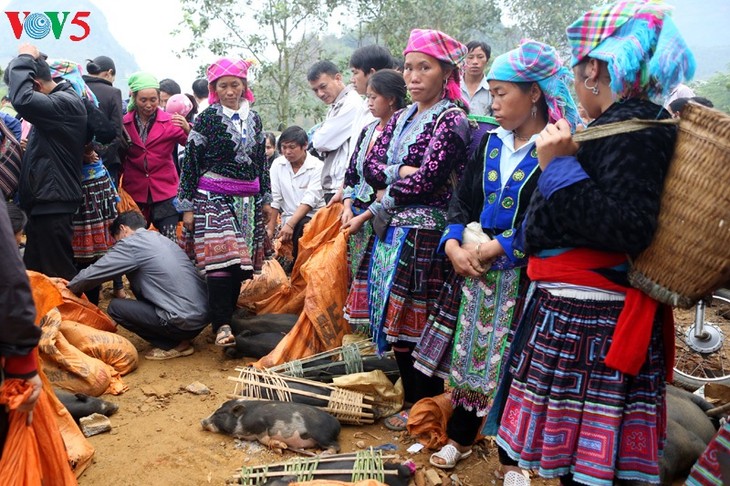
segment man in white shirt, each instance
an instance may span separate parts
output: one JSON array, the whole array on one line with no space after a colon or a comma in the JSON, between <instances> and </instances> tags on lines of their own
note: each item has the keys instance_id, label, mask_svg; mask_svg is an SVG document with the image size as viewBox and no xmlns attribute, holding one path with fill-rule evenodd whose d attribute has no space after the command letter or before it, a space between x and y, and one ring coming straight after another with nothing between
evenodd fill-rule
<instances>
[{"instance_id":1,"label":"man in white shirt","mask_svg":"<svg viewBox=\"0 0 730 486\"><path fill-rule=\"evenodd\" d=\"M339 70L331 61L319 61L312 66L308 72L307 78L314 93L321 101L329 106L326 118L312 136L313 148L324 156L324 166L322 170L322 188L326 202L341 200L341 190L344 180L344 176L349 162L350 144L353 123L361 110L362 101L352 85L345 85ZM333 198L337 192L338 198Z\"/></svg>"},{"instance_id":2,"label":"man in white shirt","mask_svg":"<svg viewBox=\"0 0 730 486\"><path fill-rule=\"evenodd\" d=\"M194 81L192 85L193 94L198 104L198 114L205 110L209 106L208 101L209 92L208 83L207 79L200 78Z\"/></svg>"},{"instance_id":3,"label":"man in white shirt","mask_svg":"<svg viewBox=\"0 0 730 486\"><path fill-rule=\"evenodd\" d=\"M467 45L468 52L465 63L464 76L460 85L463 98L468 102L470 114L485 116L492 116L492 111L491 107L492 100L485 74L485 69L491 56L491 49L489 45L483 42L475 41L471 41Z\"/></svg>"},{"instance_id":4,"label":"man in white shirt","mask_svg":"<svg viewBox=\"0 0 730 486\"><path fill-rule=\"evenodd\" d=\"M298 240L302 235L304 226L324 204L323 192L321 183L322 179L323 162L307 152L308 140L306 132L299 126L291 126L284 130L278 140L278 150L282 155L273 162L270 170L272 194L271 208L279 211L281 215L281 225L279 233L282 243L293 241L293 258L295 262L298 254ZM267 229L269 235L273 235L276 225L276 218L270 218Z\"/></svg>"}]
</instances>

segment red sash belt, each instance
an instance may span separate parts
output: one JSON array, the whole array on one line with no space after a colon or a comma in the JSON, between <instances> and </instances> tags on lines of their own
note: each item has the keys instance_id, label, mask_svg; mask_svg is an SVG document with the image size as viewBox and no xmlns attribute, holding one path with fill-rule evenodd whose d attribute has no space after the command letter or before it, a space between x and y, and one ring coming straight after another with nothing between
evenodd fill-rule
<instances>
[{"instance_id":1,"label":"red sash belt","mask_svg":"<svg viewBox=\"0 0 730 486\"><path fill-rule=\"evenodd\" d=\"M611 344L604 363L609 367L633 376L638 374L646 358L652 331L654 318L660 303L638 289L623 286L612 281L595 271L614 267L626 263L626 255L581 248L576 248L558 255L545 258L530 256L528 264L528 276L532 281L559 282L625 293L624 307L619 315ZM674 327L672 309L665 305L663 311L664 350L667 369L667 379L670 380L674 361Z\"/></svg>"}]
</instances>

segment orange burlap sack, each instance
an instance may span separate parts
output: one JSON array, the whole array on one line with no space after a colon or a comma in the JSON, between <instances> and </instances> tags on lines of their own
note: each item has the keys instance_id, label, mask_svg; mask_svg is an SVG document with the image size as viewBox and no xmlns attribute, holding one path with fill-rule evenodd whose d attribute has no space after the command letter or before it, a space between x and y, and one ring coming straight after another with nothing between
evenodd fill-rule
<instances>
[{"instance_id":1,"label":"orange burlap sack","mask_svg":"<svg viewBox=\"0 0 730 486\"><path fill-rule=\"evenodd\" d=\"M23 380L10 378L5 380L0 390L0 403L9 407L9 428L0 463L0 480L4 486L65 486L78 484L71 468L63 440L55 420L53 408L46 393L42 391L33 411L32 425L27 425L28 413L16 410L32 391L32 386Z\"/></svg>"},{"instance_id":2,"label":"orange burlap sack","mask_svg":"<svg viewBox=\"0 0 730 486\"><path fill-rule=\"evenodd\" d=\"M120 374L110 366L103 362L84 353L69 343L60 331L61 319L60 313L55 309L51 309L42 321L42 333L38 348L44 371L47 375L49 380L55 385L75 393L82 393L93 396L99 396L105 393L120 394L128 389L121 380Z\"/></svg>"},{"instance_id":3,"label":"orange burlap sack","mask_svg":"<svg viewBox=\"0 0 730 486\"><path fill-rule=\"evenodd\" d=\"M129 211L136 211L140 212L139 207L133 199L123 188L123 176L120 180L119 187L117 191L120 199L117 203L117 209L118 213Z\"/></svg>"},{"instance_id":4,"label":"orange burlap sack","mask_svg":"<svg viewBox=\"0 0 730 486\"><path fill-rule=\"evenodd\" d=\"M93 328L110 332L116 332L116 324L110 317L95 305L88 301L85 296L80 298L73 294L66 286L63 280L58 278L49 278L42 274L37 273L35 278L37 282L41 279L46 279L54 285L58 290L63 300L61 304L57 306L64 320L69 320L82 323Z\"/></svg>"},{"instance_id":5,"label":"orange burlap sack","mask_svg":"<svg viewBox=\"0 0 730 486\"><path fill-rule=\"evenodd\" d=\"M289 484L292 486L386 486L385 483L382 483L374 479L368 479L355 482L346 482L331 480L315 480L300 482L295 482Z\"/></svg>"},{"instance_id":6,"label":"orange burlap sack","mask_svg":"<svg viewBox=\"0 0 730 486\"><path fill-rule=\"evenodd\" d=\"M439 449L447 443L448 439L446 431L447 423L453 412L450 393L445 393L435 397L422 399L415 403L410 410L407 425L408 434L418 438L419 442L428 448L434 450Z\"/></svg>"},{"instance_id":7,"label":"orange burlap sack","mask_svg":"<svg viewBox=\"0 0 730 486\"><path fill-rule=\"evenodd\" d=\"M123 376L136 369L138 365L138 352L132 343L124 337L118 334L98 330L74 321L62 320L60 327L60 331L69 343L87 355L95 358L109 365Z\"/></svg>"},{"instance_id":8,"label":"orange burlap sack","mask_svg":"<svg viewBox=\"0 0 730 486\"><path fill-rule=\"evenodd\" d=\"M343 309L348 290L347 251L346 234L337 232L333 239L320 245L300 268L302 277L306 283L305 290L304 309L292 330L284 337L273 351L253 365L257 367L269 367L305 357L340 346L344 335L351 331L343 315Z\"/></svg>"},{"instance_id":9,"label":"orange burlap sack","mask_svg":"<svg viewBox=\"0 0 730 486\"><path fill-rule=\"evenodd\" d=\"M341 202L318 210L311 220L304 228L303 236L299 239L299 253L292 271L290 285L282 287L280 291L270 297L259 302L248 302L242 303L239 299L239 305L252 305L255 309L257 314L274 313L283 313L300 314L304 306L305 291L307 284L301 271L302 267L309 259L323 244L334 239L340 231L340 216L343 207Z\"/></svg>"},{"instance_id":10,"label":"orange burlap sack","mask_svg":"<svg viewBox=\"0 0 730 486\"><path fill-rule=\"evenodd\" d=\"M251 303L259 302L283 291L289 287L288 277L283 269L277 260L271 259L264 262L261 274L256 276L252 279L246 281L242 286L238 301L238 306L243 307Z\"/></svg>"}]
</instances>

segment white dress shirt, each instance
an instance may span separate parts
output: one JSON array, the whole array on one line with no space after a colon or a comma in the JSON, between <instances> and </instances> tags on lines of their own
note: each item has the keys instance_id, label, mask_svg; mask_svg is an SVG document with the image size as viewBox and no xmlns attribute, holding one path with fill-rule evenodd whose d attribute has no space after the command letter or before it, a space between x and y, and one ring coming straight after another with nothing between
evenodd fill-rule
<instances>
[{"instance_id":1,"label":"white dress shirt","mask_svg":"<svg viewBox=\"0 0 730 486\"><path fill-rule=\"evenodd\" d=\"M271 207L281 211L282 224L287 222L301 204L307 204L312 208L307 214L308 218L314 216L316 210L324 206L324 194L321 186L323 162L308 152L304 163L295 174L290 163L284 156L280 156L274 160L270 169L272 197Z\"/></svg>"}]
</instances>

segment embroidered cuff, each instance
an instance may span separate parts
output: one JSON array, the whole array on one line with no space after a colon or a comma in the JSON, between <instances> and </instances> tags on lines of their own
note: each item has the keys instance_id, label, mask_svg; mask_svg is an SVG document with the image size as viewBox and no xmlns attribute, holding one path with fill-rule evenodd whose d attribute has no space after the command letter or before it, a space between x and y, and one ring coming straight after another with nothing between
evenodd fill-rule
<instances>
[{"instance_id":1,"label":"embroidered cuff","mask_svg":"<svg viewBox=\"0 0 730 486\"><path fill-rule=\"evenodd\" d=\"M37 374L37 348L34 348L28 355L22 356L9 356L5 358L4 367L5 376L16 378L22 378L27 379Z\"/></svg>"},{"instance_id":2,"label":"embroidered cuff","mask_svg":"<svg viewBox=\"0 0 730 486\"><path fill-rule=\"evenodd\" d=\"M590 178L574 156L565 156L563 157L557 157L547 166L538 179L538 188L545 198L548 199L557 191L578 182Z\"/></svg>"},{"instance_id":3,"label":"embroidered cuff","mask_svg":"<svg viewBox=\"0 0 730 486\"><path fill-rule=\"evenodd\" d=\"M463 233L465 226L461 224L452 224L447 226L437 248L437 252L441 254L445 253L445 245L448 240L452 239L456 240L461 244L463 240Z\"/></svg>"},{"instance_id":4,"label":"embroidered cuff","mask_svg":"<svg viewBox=\"0 0 730 486\"><path fill-rule=\"evenodd\" d=\"M525 258L525 254L514 245L515 232L512 228L494 236L495 238L500 244L504 250L506 257L516 266Z\"/></svg>"},{"instance_id":5,"label":"embroidered cuff","mask_svg":"<svg viewBox=\"0 0 730 486\"><path fill-rule=\"evenodd\" d=\"M402 164L397 164L395 165L391 165L387 167L383 171L386 177L385 185L390 185L399 180L400 178L399 173L400 167L401 169Z\"/></svg>"},{"instance_id":6,"label":"embroidered cuff","mask_svg":"<svg viewBox=\"0 0 730 486\"><path fill-rule=\"evenodd\" d=\"M194 211L194 206L192 201L187 199L177 199L177 203L175 205L176 208L179 213L190 211Z\"/></svg>"},{"instance_id":7,"label":"embroidered cuff","mask_svg":"<svg viewBox=\"0 0 730 486\"><path fill-rule=\"evenodd\" d=\"M352 197L353 194L355 189L349 186L345 186L343 190L343 199L353 198Z\"/></svg>"},{"instance_id":8,"label":"embroidered cuff","mask_svg":"<svg viewBox=\"0 0 730 486\"><path fill-rule=\"evenodd\" d=\"M374 202L368 207L368 211L370 211L374 216L376 215L382 210L383 206L381 202Z\"/></svg>"},{"instance_id":9,"label":"embroidered cuff","mask_svg":"<svg viewBox=\"0 0 730 486\"><path fill-rule=\"evenodd\" d=\"M381 199L381 201L382 207L386 210L390 210L394 208L396 206L394 198L390 194L389 190L387 190Z\"/></svg>"},{"instance_id":10,"label":"embroidered cuff","mask_svg":"<svg viewBox=\"0 0 730 486\"><path fill-rule=\"evenodd\" d=\"M267 193L263 193L261 196L263 205L267 204L271 204L273 200L272 194L269 192Z\"/></svg>"}]
</instances>

